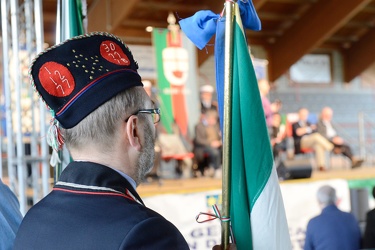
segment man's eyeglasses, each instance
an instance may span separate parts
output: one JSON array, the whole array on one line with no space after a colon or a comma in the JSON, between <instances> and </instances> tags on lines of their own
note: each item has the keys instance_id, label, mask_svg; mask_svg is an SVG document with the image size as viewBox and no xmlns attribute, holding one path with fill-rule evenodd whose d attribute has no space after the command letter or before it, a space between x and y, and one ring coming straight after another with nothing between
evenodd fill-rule
<instances>
[{"instance_id":1,"label":"man's eyeglasses","mask_svg":"<svg viewBox=\"0 0 375 250\"><path fill-rule=\"evenodd\" d=\"M155 124L159 122L160 120L160 108L155 108L157 109L141 109L132 114L127 118L126 117L125 122L128 122L129 118L134 115L138 115L140 113L150 114L152 115L153 123Z\"/></svg>"}]
</instances>

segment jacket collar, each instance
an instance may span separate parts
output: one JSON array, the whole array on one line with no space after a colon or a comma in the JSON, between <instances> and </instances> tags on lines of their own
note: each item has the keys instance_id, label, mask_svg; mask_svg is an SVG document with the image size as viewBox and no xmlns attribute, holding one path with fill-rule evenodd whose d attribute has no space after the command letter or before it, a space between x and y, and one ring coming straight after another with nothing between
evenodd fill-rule
<instances>
[{"instance_id":1,"label":"jacket collar","mask_svg":"<svg viewBox=\"0 0 375 250\"><path fill-rule=\"evenodd\" d=\"M56 183L55 188L61 188L73 190L83 190L89 192L97 191L101 191L119 193L130 196L135 200L143 205L144 205L142 200L136 191L128 181L122 176L114 170L109 167L97 163L89 162L71 162L64 170L61 175L59 181Z\"/></svg>"},{"instance_id":2,"label":"jacket collar","mask_svg":"<svg viewBox=\"0 0 375 250\"><path fill-rule=\"evenodd\" d=\"M339 210L336 205L332 204L330 205L329 205L323 208L322 213L328 212L335 211Z\"/></svg>"}]
</instances>

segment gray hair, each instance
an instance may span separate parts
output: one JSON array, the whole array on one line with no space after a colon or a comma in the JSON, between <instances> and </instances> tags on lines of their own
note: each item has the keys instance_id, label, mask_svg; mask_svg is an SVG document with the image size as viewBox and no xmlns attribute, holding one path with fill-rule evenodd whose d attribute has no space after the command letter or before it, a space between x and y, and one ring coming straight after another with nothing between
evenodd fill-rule
<instances>
[{"instance_id":1,"label":"gray hair","mask_svg":"<svg viewBox=\"0 0 375 250\"><path fill-rule=\"evenodd\" d=\"M318 189L317 196L317 198L320 204L325 205L323 206L333 205L335 204L337 200L336 191L334 188L328 185L324 185Z\"/></svg>"},{"instance_id":2,"label":"gray hair","mask_svg":"<svg viewBox=\"0 0 375 250\"><path fill-rule=\"evenodd\" d=\"M118 131L119 121L125 118L135 112L139 109L143 108L146 95L142 87L134 87L118 94L92 112L74 127L70 129L63 129L62 131L66 144L68 148L80 149L86 145L94 143L98 145L102 146L103 150L111 150L113 146L113 139Z\"/></svg>"}]
</instances>

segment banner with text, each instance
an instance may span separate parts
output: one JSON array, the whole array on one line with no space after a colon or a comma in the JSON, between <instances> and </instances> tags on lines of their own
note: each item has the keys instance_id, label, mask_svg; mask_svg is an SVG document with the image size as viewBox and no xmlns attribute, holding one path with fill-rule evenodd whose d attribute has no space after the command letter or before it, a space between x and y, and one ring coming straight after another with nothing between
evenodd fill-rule
<instances>
[{"instance_id":1,"label":"banner with text","mask_svg":"<svg viewBox=\"0 0 375 250\"><path fill-rule=\"evenodd\" d=\"M183 135L187 134L189 128L198 122L199 101L197 88L196 49L193 45L180 30L178 24L176 28L170 29L153 29L153 43L155 50L157 77L157 86L159 90L159 97L161 112L162 110L161 122L167 132L172 134L173 130L173 124L176 123Z\"/></svg>"},{"instance_id":2,"label":"banner with text","mask_svg":"<svg viewBox=\"0 0 375 250\"><path fill-rule=\"evenodd\" d=\"M147 206L161 214L175 225L181 232L187 241L191 249L196 250L206 250L210 249L221 242L221 225L218 219L203 223L196 222L195 218L200 212L209 213L214 213L212 209L212 205L217 204L221 209L221 190L210 191L187 194L175 194L161 195L145 198L143 200ZM350 208L350 201L348 181L340 179L329 180L309 182L285 183L280 184L283 197L286 214L288 222L289 230L294 250L303 249L305 236L305 232L308 221L313 217L321 213L316 197L316 193L319 188L324 185L330 185L336 189L339 202L338 206L341 210L349 212ZM208 218L210 216L204 215ZM199 219L204 220L204 218Z\"/></svg>"}]
</instances>

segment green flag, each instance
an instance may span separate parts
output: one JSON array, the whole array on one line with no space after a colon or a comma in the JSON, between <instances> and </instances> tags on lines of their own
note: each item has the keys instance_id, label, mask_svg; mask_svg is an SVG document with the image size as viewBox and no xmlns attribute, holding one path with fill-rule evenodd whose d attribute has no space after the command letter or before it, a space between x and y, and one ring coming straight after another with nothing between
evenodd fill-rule
<instances>
[{"instance_id":1,"label":"green flag","mask_svg":"<svg viewBox=\"0 0 375 250\"><path fill-rule=\"evenodd\" d=\"M291 245L282 197L274 165L270 142L257 81L243 29L238 5L235 3L235 13L233 45L232 125L231 172L231 220L238 250L249 249L291 249Z\"/></svg>"},{"instance_id":2,"label":"green flag","mask_svg":"<svg viewBox=\"0 0 375 250\"><path fill-rule=\"evenodd\" d=\"M69 21L70 33L70 37L72 37L84 34L83 22L84 16L83 18L82 7L82 1L80 0L69 0Z\"/></svg>"}]
</instances>

